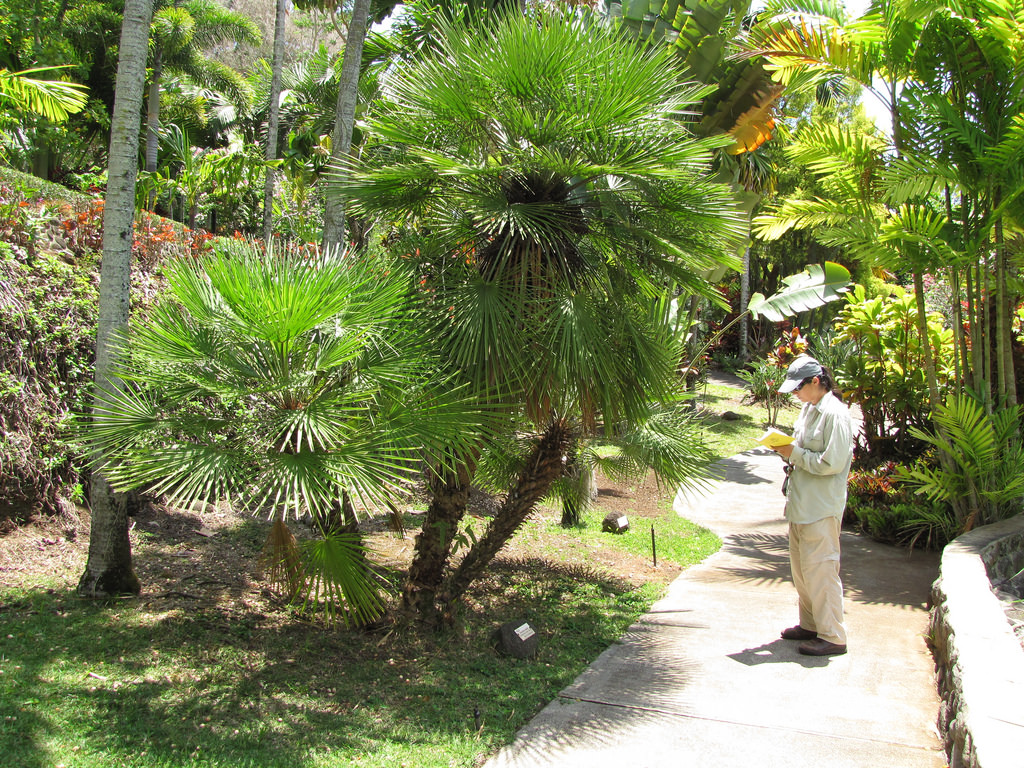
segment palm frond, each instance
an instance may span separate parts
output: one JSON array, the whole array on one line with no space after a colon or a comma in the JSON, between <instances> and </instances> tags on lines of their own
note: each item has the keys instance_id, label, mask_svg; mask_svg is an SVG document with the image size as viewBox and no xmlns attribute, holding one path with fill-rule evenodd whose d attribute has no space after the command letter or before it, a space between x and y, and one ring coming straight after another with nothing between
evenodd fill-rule
<instances>
[{"instance_id":1,"label":"palm frond","mask_svg":"<svg viewBox=\"0 0 1024 768\"><path fill-rule=\"evenodd\" d=\"M358 537L348 534L327 534L322 538L306 542L301 548L305 578L303 604L307 610L320 611L328 624L340 619L345 626L364 626L380 618L384 613L386 606L385 596L368 569L365 548L359 544Z\"/></svg>"},{"instance_id":2,"label":"palm frond","mask_svg":"<svg viewBox=\"0 0 1024 768\"><path fill-rule=\"evenodd\" d=\"M782 85L789 85L800 72L809 73L819 82L841 75L867 86L871 85L872 59L860 38L828 17L784 14L754 25L740 45L741 55L765 57L765 67Z\"/></svg>"},{"instance_id":3,"label":"palm frond","mask_svg":"<svg viewBox=\"0 0 1024 768\"><path fill-rule=\"evenodd\" d=\"M881 187L887 198L895 204L901 204L913 199L923 199L942 189L945 184L955 187L959 181L949 165L935 162L932 158L906 154L895 159L888 165L881 179Z\"/></svg>"},{"instance_id":4,"label":"palm frond","mask_svg":"<svg viewBox=\"0 0 1024 768\"><path fill-rule=\"evenodd\" d=\"M41 67L17 72L0 69L0 105L11 105L17 111L34 113L54 122L63 122L71 114L79 112L85 106L87 98L87 90L85 86L60 80L47 80L37 79L39 75L56 73L61 67Z\"/></svg>"},{"instance_id":5,"label":"palm frond","mask_svg":"<svg viewBox=\"0 0 1024 768\"><path fill-rule=\"evenodd\" d=\"M753 219L753 230L758 237L768 240L777 239L792 229L803 229L844 226L854 218L856 211L852 210L844 203L833 200L819 198L812 200L791 199L761 215Z\"/></svg>"},{"instance_id":6,"label":"palm frond","mask_svg":"<svg viewBox=\"0 0 1024 768\"><path fill-rule=\"evenodd\" d=\"M949 244L943 236L949 227L949 222L944 214L933 211L927 207L907 204L892 214L882 225L879 239L881 243L897 243L905 250L909 251L909 246L915 246L918 251L927 255L929 263L937 265L962 264L966 256Z\"/></svg>"}]
</instances>

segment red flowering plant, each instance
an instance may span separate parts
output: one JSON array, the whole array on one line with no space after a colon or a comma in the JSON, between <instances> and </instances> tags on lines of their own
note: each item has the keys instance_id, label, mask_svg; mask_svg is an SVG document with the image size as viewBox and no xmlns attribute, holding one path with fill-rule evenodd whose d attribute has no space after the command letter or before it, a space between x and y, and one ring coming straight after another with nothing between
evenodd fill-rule
<instances>
[{"instance_id":1,"label":"red flowering plant","mask_svg":"<svg viewBox=\"0 0 1024 768\"><path fill-rule=\"evenodd\" d=\"M102 248L102 227L104 208L104 201L98 199L90 202L88 207L62 219L61 224L67 247L74 254L80 257L88 253L98 253Z\"/></svg>"}]
</instances>

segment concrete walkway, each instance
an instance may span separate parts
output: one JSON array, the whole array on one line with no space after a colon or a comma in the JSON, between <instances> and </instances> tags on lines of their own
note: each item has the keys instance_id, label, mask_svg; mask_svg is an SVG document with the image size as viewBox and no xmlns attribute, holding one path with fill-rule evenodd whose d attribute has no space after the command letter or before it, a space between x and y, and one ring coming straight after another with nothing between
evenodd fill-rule
<instances>
[{"instance_id":1,"label":"concrete walkway","mask_svg":"<svg viewBox=\"0 0 1024 768\"><path fill-rule=\"evenodd\" d=\"M789 579L787 531L783 510L781 459L767 450L757 450L722 461L724 477L709 495L674 500L679 514L716 532L725 542L719 553L680 575L660 602L516 735L515 741L486 763L485 768L659 768L663 766L725 768L940 768L946 765L935 726L939 706L931 656L925 641L929 587L937 574L938 554L909 553L844 532L842 539L849 654L818 659L799 655L796 642L780 640L779 630L796 623L796 596Z\"/></svg>"}]
</instances>

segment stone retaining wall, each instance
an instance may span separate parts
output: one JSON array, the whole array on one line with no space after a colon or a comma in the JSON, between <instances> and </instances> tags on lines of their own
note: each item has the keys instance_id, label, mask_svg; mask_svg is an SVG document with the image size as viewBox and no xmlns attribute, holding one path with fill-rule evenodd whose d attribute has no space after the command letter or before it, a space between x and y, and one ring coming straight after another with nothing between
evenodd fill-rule
<instances>
[{"instance_id":1,"label":"stone retaining wall","mask_svg":"<svg viewBox=\"0 0 1024 768\"><path fill-rule=\"evenodd\" d=\"M1002 603L993 591L991 582L1000 583L1024 568L1024 514L965 534L944 548L939 575L932 592L931 628L941 701L938 724L945 742L950 768L1020 768L1024 763L1024 650L1009 624Z\"/></svg>"}]
</instances>

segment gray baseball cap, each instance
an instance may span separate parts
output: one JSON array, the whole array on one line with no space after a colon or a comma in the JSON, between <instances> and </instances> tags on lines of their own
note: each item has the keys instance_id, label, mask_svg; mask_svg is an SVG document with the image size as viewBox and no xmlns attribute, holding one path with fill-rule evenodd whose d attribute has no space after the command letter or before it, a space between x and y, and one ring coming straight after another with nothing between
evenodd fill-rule
<instances>
[{"instance_id":1,"label":"gray baseball cap","mask_svg":"<svg viewBox=\"0 0 1024 768\"><path fill-rule=\"evenodd\" d=\"M790 365L787 371L786 378L778 390L781 393L788 393L793 391L799 386L801 382L810 377L819 376L823 373L823 369L820 363L812 357L805 355L801 355L794 360Z\"/></svg>"}]
</instances>

